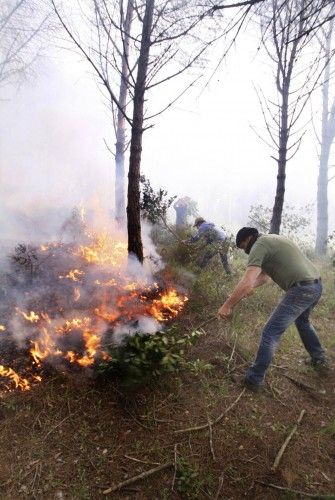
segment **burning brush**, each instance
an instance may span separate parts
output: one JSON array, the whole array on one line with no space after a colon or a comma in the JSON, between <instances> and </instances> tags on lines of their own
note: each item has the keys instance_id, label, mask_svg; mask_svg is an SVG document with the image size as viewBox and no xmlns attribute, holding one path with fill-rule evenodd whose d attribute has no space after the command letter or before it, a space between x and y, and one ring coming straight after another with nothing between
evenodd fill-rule
<instances>
[{"instance_id":1,"label":"burning brush","mask_svg":"<svg viewBox=\"0 0 335 500\"><path fill-rule=\"evenodd\" d=\"M51 366L63 372L84 369L95 366L109 357L105 345L118 345L125 336L140 332L154 333L159 331L184 308L187 297L169 286L159 286L137 262L129 262L126 244L110 237L107 233L98 235L88 231L85 225L79 240L68 243L59 242L37 247L20 245L11 259L11 272L6 276L8 292L1 303L4 320L0 326L0 352L6 360L0 367L0 382L8 390L14 387L24 390L30 389L31 385L40 381L46 366ZM25 362L17 371L7 365L15 363L18 348L23 350ZM14 342L16 349L9 348Z\"/></svg>"}]
</instances>

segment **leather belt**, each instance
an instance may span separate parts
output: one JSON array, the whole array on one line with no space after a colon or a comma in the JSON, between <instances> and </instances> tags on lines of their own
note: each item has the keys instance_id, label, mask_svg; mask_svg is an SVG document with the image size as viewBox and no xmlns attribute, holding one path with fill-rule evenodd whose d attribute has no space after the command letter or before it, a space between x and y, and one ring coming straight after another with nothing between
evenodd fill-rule
<instances>
[{"instance_id":1,"label":"leather belt","mask_svg":"<svg viewBox=\"0 0 335 500\"><path fill-rule=\"evenodd\" d=\"M321 278L315 278L317 279L306 280L300 281L293 284L292 287L299 286L303 286L311 284L315 284L321 282Z\"/></svg>"}]
</instances>

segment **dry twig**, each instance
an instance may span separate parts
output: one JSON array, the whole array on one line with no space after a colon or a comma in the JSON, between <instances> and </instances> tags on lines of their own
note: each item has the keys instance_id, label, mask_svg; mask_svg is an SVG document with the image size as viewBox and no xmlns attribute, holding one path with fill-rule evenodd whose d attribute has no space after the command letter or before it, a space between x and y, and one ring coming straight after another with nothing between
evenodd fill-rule
<instances>
[{"instance_id":1,"label":"dry twig","mask_svg":"<svg viewBox=\"0 0 335 500\"><path fill-rule=\"evenodd\" d=\"M224 479L222 474L219 479L219 484L218 489L214 498L214 500L219 500L221 493L221 492L223 485L223 481Z\"/></svg>"},{"instance_id":2,"label":"dry twig","mask_svg":"<svg viewBox=\"0 0 335 500\"><path fill-rule=\"evenodd\" d=\"M286 487L280 486L270 483L263 482L258 480L255 480L255 482L264 486L295 494L301 496L302 498L306 497L311 498L316 498L320 500L326 500L332 498L332 495L313 494L298 490L292 489Z\"/></svg>"},{"instance_id":3,"label":"dry twig","mask_svg":"<svg viewBox=\"0 0 335 500\"><path fill-rule=\"evenodd\" d=\"M124 457L130 460L150 465L160 465L159 463L155 462L144 461L128 455L124 455Z\"/></svg>"},{"instance_id":4,"label":"dry twig","mask_svg":"<svg viewBox=\"0 0 335 500\"><path fill-rule=\"evenodd\" d=\"M44 437L44 440L55 430L59 427L67 420L75 415L79 412L79 410L73 413L68 415L57 424L50 429L46 434Z\"/></svg>"},{"instance_id":5,"label":"dry twig","mask_svg":"<svg viewBox=\"0 0 335 500\"><path fill-rule=\"evenodd\" d=\"M201 323L195 328L191 329L194 330L199 330L205 326L218 319L217 316L211 316L206 320Z\"/></svg>"},{"instance_id":6,"label":"dry twig","mask_svg":"<svg viewBox=\"0 0 335 500\"><path fill-rule=\"evenodd\" d=\"M174 488L175 482L177 474L177 444L175 444L174 447L174 474L171 489L173 492Z\"/></svg>"},{"instance_id":7,"label":"dry twig","mask_svg":"<svg viewBox=\"0 0 335 500\"><path fill-rule=\"evenodd\" d=\"M243 389L239 395L233 403L221 414L212 422L212 425L214 425L221 421L224 416L236 405L244 393L245 392L245 388L243 388ZM181 429L174 431L177 434L196 431L205 429L209 427L209 423L197 426L184 429Z\"/></svg>"},{"instance_id":8,"label":"dry twig","mask_svg":"<svg viewBox=\"0 0 335 500\"><path fill-rule=\"evenodd\" d=\"M278 467L281 459L290 441L297 430L299 424L300 424L303 417L306 411L306 410L303 409L300 414L296 424L295 425L285 440L278 453L274 461L273 465L271 469L275 472Z\"/></svg>"},{"instance_id":9,"label":"dry twig","mask_svg":"<svg viewBox=\"0 0 335 500\"><path fill-rule=\"evenodd\" d=\"M213 443L213 434L212 423L208 414L207 415L208 424L209 430L209 438L210 448L213 460L213 461L217 461L216 460Z\"/></svg>"},{"instance_id":10,"label":"dry twig","mask_svg":"<svg viewBox=\"0 0 335 500\"><path fill-rule=\"evenodd\" d=\"M303 389L309 392L317 392L317 389L301 381L294 378L289 375L284 374L284 377L291 381L294 385L295 384L298 388Z\"/></svg>"},{"instance_id":11,"label":"dry twig","mask_svg":"<svg viewBox=\"0 0 335 500\"><path fill-rule=\"evenodd\" d=\"M105 496L120 489L124 487L134 483L139 480L146 478L154 474L155 473L170 467L173 466L173 462L169 462L156 467L151 469L119 483L116 485L107 489L102 492Z\"/></svg>"}]
</instances>

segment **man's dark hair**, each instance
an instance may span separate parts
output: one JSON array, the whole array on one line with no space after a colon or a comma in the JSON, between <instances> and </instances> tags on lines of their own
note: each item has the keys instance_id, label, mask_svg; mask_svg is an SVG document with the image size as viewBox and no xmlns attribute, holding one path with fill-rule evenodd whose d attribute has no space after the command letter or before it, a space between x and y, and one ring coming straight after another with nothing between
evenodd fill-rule
<instances>
[{"instance_id":1,"label":"man's dark hair","mask_svg":"<svg viewBox=\"0 0 335 500\"><path fill-rule=\"evenodd\" d=\"M250 227L243 227L237 232L236 237L236 245L239 249L241 244L248 236L258 236L259 234L258 230L256 228Z\"/></svg>"}]
</instances>

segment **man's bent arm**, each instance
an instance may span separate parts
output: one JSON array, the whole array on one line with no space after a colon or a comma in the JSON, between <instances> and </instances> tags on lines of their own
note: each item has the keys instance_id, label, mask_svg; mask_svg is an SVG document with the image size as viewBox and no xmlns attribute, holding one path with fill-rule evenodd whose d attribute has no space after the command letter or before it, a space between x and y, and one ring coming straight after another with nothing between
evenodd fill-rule
<instances>
[{"instance_id":1,"label":"man's bent arm","mask_svg":"<svg viewBox=\"0 0 335 500\"><path fill-rule=\"evenodd\" d=\"M218 312L218 316L222 318L228 318L231 314L234 307L241 299L251 294L253 289L257 286L261 285L265 276L261 277L262 271L260 267L254 266L249 266L245 272L242 278L235 288L231 295L227 299L221 307Z\"/></svg>"},{"instance_id":2,"label":"man's bent arm","mask_svg":"<svg viewBox=\"0 0 335 500\"><path fill-rule=\"evenodd\" d=\"M254 288L255 288L264 284L271 281L271 279L269 275L268 275L263 271L262 271L257 278L256 283L255 282Z\"/></svg>"},{"instance_id":3,"label":"man's bent arm","mask_svg":"<svg viewBox=\"0 0 335 500\"><path fill-rule=\"evenodd\" d=\"M235 288L232 293L228 298L225 303L228 303L231 308L232 308L242 299L247 296L251 294L252 291L255 287L260 285L261 283L258 284L262 271L260 267L253 266L249 266L245 272L243 276Z\"/></svg>"}]
</instances>

